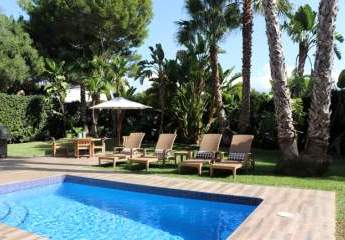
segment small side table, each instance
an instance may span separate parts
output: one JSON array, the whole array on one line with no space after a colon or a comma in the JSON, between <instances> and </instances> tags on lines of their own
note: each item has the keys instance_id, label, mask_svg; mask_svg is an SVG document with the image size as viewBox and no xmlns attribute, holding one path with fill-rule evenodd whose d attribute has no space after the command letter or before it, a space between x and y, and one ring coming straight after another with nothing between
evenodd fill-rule
<instances>
[{"instance_id":1,"label":"small side table","mask_svg":"<svg viewBox=\"0 0 345 240\"><path fill-rule=\"evenodd\" d=\"M190 151L175 151L174 154L175 160L177 163L177 158L181 159L180 160L180 162L183 162L184 160L191 159L192 157L192 152Z\"/></svg>"}]
</instances>

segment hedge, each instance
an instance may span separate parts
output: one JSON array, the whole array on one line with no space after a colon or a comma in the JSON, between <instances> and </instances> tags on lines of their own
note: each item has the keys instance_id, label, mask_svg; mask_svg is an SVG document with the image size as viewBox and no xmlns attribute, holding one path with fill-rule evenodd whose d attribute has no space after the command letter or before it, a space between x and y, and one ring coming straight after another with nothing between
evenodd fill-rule
<instances>
[{"instance_id":1,"label":"hedge","mask_svg":"<svg viewBox=\"0 0 345 240\"><path fill-rule=\"evenodd\" d=\"M47 134L47 128L46 128L48 120L47 109L43 96L26 96L8 95L0 92L0 123L8 127L10 131L11 135L11 142L21 142L44 138Z\"/></svg>"}]
</instances>

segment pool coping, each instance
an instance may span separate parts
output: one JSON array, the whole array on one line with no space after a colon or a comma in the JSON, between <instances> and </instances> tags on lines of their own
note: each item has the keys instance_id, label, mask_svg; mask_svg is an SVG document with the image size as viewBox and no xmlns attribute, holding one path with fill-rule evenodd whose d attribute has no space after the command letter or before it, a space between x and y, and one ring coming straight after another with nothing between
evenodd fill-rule
<instances>
[{"instance_id":1,"label":"pool coping","mask_svg":"<svg viewBox=\"0 0 345 240\"><path fill-rule=\"evenodd\" d=\"M199 193L230 197L234 199L238 199L244 197L244 199L252 198L261 200L261 202L257 207L247 218L227 239L331 239L335 239L335 193L333 192L287 188L279 188L275 187L213 182L213 187L210 181L180 179L154 176L146 176L131 174L103 174L99 173L95 174L72 174L68 173L34 179L28 181L24 181L0 184L0 189L4 192L4 186L7 191L11 191L11 186L17 189L34 187L49 179L50 183L54 183L54 181L63 181L66 176L71 179L82 178L90 179L93 181L103 181L113 184L124 184L128 186L150 187L151 189L166 190L176 193L176 191L180 191L197 194ZM278 210L285 210L294 213L294 218L284 218L277 215ZM0 229L0 240L1 238L1 231Z\"/></svg>"}]
</instances>

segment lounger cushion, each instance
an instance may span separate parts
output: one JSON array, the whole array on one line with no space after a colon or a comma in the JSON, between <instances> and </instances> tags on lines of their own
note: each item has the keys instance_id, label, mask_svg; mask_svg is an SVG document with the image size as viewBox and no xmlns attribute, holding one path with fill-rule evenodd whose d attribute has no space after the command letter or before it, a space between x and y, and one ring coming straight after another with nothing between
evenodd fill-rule
<instances>
[{"instance_id":1,"label":"lounger cushion","mask_svg":"<svg viewBox=\"0 0 345 240\"><path fill-rule=\"evenodd\" d=\"M213 159L215 154L213 152L203 151L198 151L195 157L197 159Z\"/></svg>"},{"instance_id":2,"label":"lounger cushion","mask_svg":"<svg viewBox=\"0 0 345 240\"><path fill-rule=\"evenodd\" d=\"M229 160L238 161L244 161L247 153L234 152L230 152L229 155Z\"/></svg>"},{"instance_id":3,"label":"lounger cushion","mask_svg":"<svg viewBox=\"0 0 345 240\"><path fill-rule=\"evenodd\" d=\"M121 154L131 155L131 149L129 148L123 148L121 152Z\"/></svg>"},{"instance_id":4,"label":"lounger cushion","mask_svg":"<svg viewBox=\"0 0 345 240\"><path fill-rule=\"evenodd\" d=\"M155 152L156 155L159 160L163 160L164 159L166 154L165 155L165 150L163 149L156 149Z\"/></svg>"}]
</instances>

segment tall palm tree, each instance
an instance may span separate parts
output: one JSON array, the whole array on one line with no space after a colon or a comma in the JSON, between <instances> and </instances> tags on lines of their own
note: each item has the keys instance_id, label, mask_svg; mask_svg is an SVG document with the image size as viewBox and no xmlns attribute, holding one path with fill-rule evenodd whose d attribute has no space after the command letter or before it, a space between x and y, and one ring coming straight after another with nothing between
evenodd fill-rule
<instances>
[{"instance_id":1,"label":"tall palm tree","mask_svg":"<svg viewBox=\"0 0 345 240\"><path fill-rule=\"evenodd\" d=\"M295 164L299 154L297 147L297 135L293 123L290 93L287 84L287 76L284 56L283 54L282 41L280 27L278 20L278 9L276 0L263 0L263 7L265 15L266 27L266 32L268 40L270 61L270 65L274 100L277 123L278 135L278 141L282 154L282 159L278 165L281 170L287 169Z\"/></svg>"},{"instance_id":2,"label":"tall palm tree","mask_svg":"<svg viewBox=\"0 0 345 240\"><path fill-rule=\"evenodd\" d=\"M263 14L262 0L243 0L242 7L242 71L243 84L242 91L242 100L241 104L239 122L239 126L240 132L246 133L250 128L250 86L251 68L252 46L253 20L254 12L255 11ZM278 10L280 14L286 15L291 8L291 4L286 0L278 0L277 4Z\"/></svg>"},{"instance_id":3,"label":"tall palm tree","mask_svg":"<svg viewBox=\"0 0 345 240\"><path fill-rule=\"evenodd\" d=\"M137 78L138 80L139 78L142 84L145 79L148 79L153 82L156 82L159 86L159 91L158 95L159 99L161 115L159 132L162 133L164 128L164 122L166 103L166 89L168 78L165 70L166 70L167 59L166 58L161 44L156 44L155 47L150 46L149 48L151 52L151 61L146 60L139 62L139 68Z\"/></svg>"},{"instance_id":4,"label":"tall palm tree","mask_svg":"<svg viewBox=\"0 0 345 240\"><path fill-rule=\"evenodd\" d=\"M242 94L242 99L240 111L239 122L239 126L240 132L244 133L247 132L250 127L250 84L251 68L252 46L253 19L253 13L252 0L244 0L243 4L242 27L242 54L243 52L242 61L242 77L243 81Z\"/></svg>"},{"instance_id":5,"label":"tall palm tree","mask_svg":"<svg viewBox=\"0 0 345 240\"><path fill-rule=\"evenodd\" d=\"M332 80L331 76L333 59L333 54L334 38L336 18L338 10L338 0L320 0L318 19L319 17L319 29L317 35L317 46L314 67L312 74L312 89L311 106L309 112L309 123L305 151L302 157L303 162L309 165L311 173L316 174L321 174L326 170L330 162L327 153L329 142L330 134L329 132L331 111L330 113L331 98Z\"/></svg>"},{"instance_id":6,"label":"tall palm tree","mask_svg":"<svg viewBox=\"0 0 345 240\"><path fill-rule=\"evenodd\" d=\"M288 21L284 23L283 27L287 32L290 37L293 41L299 45L299 51L297 57L297 68L296 66L297 75L300 77L304 75L304 70L306 61L309 56L309 51L316 45L317 37L317 33L319 26L317 16L317 12L313 11L310 5L306 4L307 5L302 6L293 14L288 14ZM341 44L344 40L343 36L339 33L335 32L335 40ZM336 43L333 48L336 55L338 59L341 59L341 54Z\"/></svg>"},{"instance_id":7,"label":"tall palm tree","mask_svg":"<svg viewBox=\"0 0 345 240\"><path fill-rule=\"evenodd\" d=\"M237 1L223 0L186 0L186 4L185 7L191 19L177 22L179 28L177 36L179 42L183 44L191 41L199 34L205 37L208 43L209 49L209 58L211 69L211 75L213 90L212 112L217 113L220 124L223 129L226 119L223 104L221 89L221 85L219 80L218 57L220 51L219 46L219 42L224 39L227 33L236 28L239 27L240 12L238 6Z\"/></svg>"}]
</instances>

